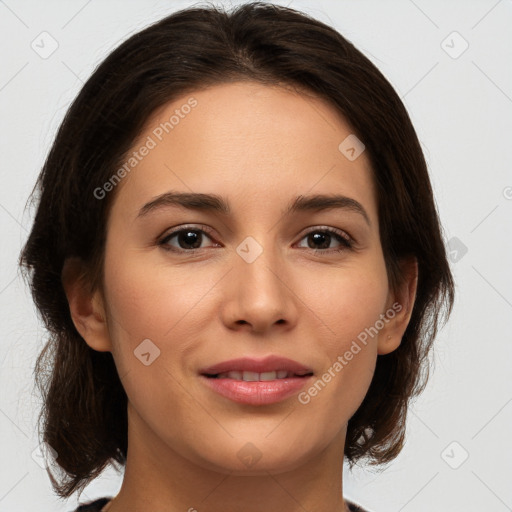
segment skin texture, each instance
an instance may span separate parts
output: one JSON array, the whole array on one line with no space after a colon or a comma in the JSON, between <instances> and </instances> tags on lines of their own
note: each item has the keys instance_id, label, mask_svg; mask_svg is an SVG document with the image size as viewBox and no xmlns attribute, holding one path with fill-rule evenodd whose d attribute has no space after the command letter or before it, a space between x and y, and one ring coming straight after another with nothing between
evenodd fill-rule
<instances>
[{"instance_id":1,"label":"skin texture","mask_svg":"<svg viewBox=\"0 0 512 512\"><path fill-rule=\"evenodd\" d=\"M73 319L85 342L96 351L111 351L128 397L129 442L128 457L122 488L108 511L239 511L241 502L246 512L267 510L298 511L346 511L342 490L343 451L347 422L361 404L370 384L378 355L397 349L410 317L416 289L416 262L406 264L408 278L396 294L390 290L379 236L377 200L366 153L350 162L337 147L351 132L350 127L330 105L310 95L249 82L235 82L185 95L154 113L133 148L137 150L149 135L158 143L119 184L107 228L104 291L88 295L77 279L79 264L68 262L63 277ZM295 396L273 405L254 406L235 403L206 388L198 374L200 368L236 357L279 354L309 366L319 378L348 350L359 334L378 320L396 301L403 307L306 406ZM169 191L211 193L224 197L231 206L231 215L168 206L137 218L142 206L159 195ZM281 212L297 195L342 194L358 201L366 210L370 224L356 211L343 209L297 212L285 217ZM174 228L185 226L196 229L207 227L210 231L198 237L202 247L193 254L174 237L166 242L178 252L172 252L157 243ZM151 133L166 120L192 96L198 103L160 142ZM353 249L346 249L334 235L323 244L306 235L327 228L340 229L355 240ZM235 250L250 235L264 250L253 263L246 262ZM148 366L133 354L144 339L150 339L161 354ZM262 457L249 467L237 453L245 446Z\"/></svg>"}]
</instances>

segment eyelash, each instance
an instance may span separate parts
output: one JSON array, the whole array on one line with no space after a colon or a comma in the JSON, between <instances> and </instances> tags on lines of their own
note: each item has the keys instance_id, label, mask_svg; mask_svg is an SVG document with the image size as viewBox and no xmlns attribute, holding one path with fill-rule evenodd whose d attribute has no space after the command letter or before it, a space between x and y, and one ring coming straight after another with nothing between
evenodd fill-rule
<instances>
[{"instance_id":1,"label":"eyelash","mask_svg":"<svg viewBox=\"0 0 512 512\"><path fill-rule=\"evenodd\" d=\"M310 249L317 254L326 254L340 253L348 250L352 250L354 245L354 240L347 234L343 231L332 228L320 228L316 227L303 235L301 240L314 233L327 233L334 236L341 243L341 247L333 249ZM168 244L169 240L178 234L189 231L206 234L211 240L213 238L208 227L201 225L200 228L193 226L183 226L167 234L156 243L165 250L177 253L191 253L193 254L205 248L185 249L178 249L169 245Z\"/></svg>"}]
</instances>

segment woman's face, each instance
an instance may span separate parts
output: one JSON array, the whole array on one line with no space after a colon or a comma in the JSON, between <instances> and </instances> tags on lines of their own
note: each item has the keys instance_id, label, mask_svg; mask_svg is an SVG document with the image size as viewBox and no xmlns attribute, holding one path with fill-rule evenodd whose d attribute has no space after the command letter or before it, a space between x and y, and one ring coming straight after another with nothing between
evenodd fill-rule
<instances>
[{"instance_id":1,"label":"woman's face","mask_svg":"<svg viewBox=\"0 0 512 512\"><path fill-rule=\"evenodd\" d=\"M106 314L108 333L87 342L97 350L111 350L129 401L129 424L139 446L159 457L172 452L205 468L249 474L260 471L285 471L306 463L330 445L343 448L347 422L362 402L371 381L378 353L388 353L398 346L389 311L395 301L389 287L379 235L376 194L367 155L351 136L351 129L328 103L278 87L239 82L215 86L180 98L154 113L133 148L134 154L125 168L108 221L105 255L104 296L99 298ZM289 394L270 394L266 401L253 390L266 384L245 384L248 393L238 401L215 390L202 370L222 362L243 357L259 360L271 355L292 359L314 374L279 383ZM323 208L316 196L344 196L335 207ZM227 384L228 393L242 389L237 377ZM180 206L179 198L169 194L188 194L188 206ZM206 205L202 198L191 199L196 193L216 197Z\"/></svg>"}]
</instances>

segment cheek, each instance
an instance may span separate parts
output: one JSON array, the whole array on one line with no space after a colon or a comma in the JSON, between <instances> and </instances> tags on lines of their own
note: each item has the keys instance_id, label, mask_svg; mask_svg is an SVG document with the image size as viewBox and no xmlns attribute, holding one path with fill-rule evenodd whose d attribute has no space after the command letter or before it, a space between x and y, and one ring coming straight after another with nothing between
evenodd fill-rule
<instances>
[{"instance_id":1,"label":"cheek","mask_svg":"<svg viewBox=\"0 0 512 512\"><path fill-rule=\"evenodd\" d=\"M367 392L373 376L377 357L378 331L375 327L385 309L388 291L388 282L383 260L375 259L371 264L351 269L336 270L336 275L324 280L318 274L316 281L318 293L313 294L309 293L309 306L321 320L323 334L322 340L315 339L317 351L320 343L323 354L323 366L310 387L299 397L299 401L316 417L326 416L326 420L323 424L327 430L347 421L356 412ZM325 431L326 437L333 432ZM310 350L314 350L313 343Z\"/></svg>"},{"instance_id":2,"label":"cheek","mask_svg":"<svg viewBox=\"0 0 512 512\"><path fill-rule=\"evenodd\" d=\"M130 401L139 414L154 423L154 427L167 424L169 412L171 408L178 424L188 423L194 409L193 402L183 386L180 372L188 354L196 342L195 334L205 328L202 323L206 321L205 314L201 312L202 304L200 300L213 286L215 279L200 280L177 268L172 270L148 264L147 259L139 254L118 253L111 251L105 257L105 284L109 318L109 328L116 367ZM173 435L179 435L171 429Z\"/></svg>"},{"instance_id":3,"label":"cheek","mask_svg":"<svg viewBox=\"0 0 512 512\"><path fill-rule=\"evenodd\" d=\"M105 261L105 288L110 322L109 329L112 340L114 356L118 364L133 366L133 353L143 341L149 339L157 348L164 360L177 361L170 353L183 352L193 341L193 332L186 336L187 326L194 325L194 329L200 327L203 320L201 299L215 283L214 276L200 280L178 266L172 269L146 263L149 259L138 253L129 254L107 251Z\"/></svg>"},{"instance_id":4,"label":"cheek","mask_svg":"<svg viewBox=\"0 0 512 512\"><path fill-rule=\"evenodd\" d=\"M155 337L155 339L162 339L175 328L182 328L183 322L190 322L190 314L197 315L201 308L201 299L215 284L219 279L214 270L200 273L202 278L198 278L199 272L176 265L173 267L161 260L135 252L131 255L126 253L120 254L112 251L106 255L105 268L106 295L113 319L119 324L133 337Z\"/></svg>"},{"instance_id":5,"label":"cheek","mask_svg":"<svg viewBox=\"0 0 512 512\"><path fill-rule=\"evenodd\" d=\"M388 297L388 282L384 262L377 258L368 259L368 265L360 264L345 268L332 269L328 272L319 270L317 274L309 275L304 282L302 293L308 306L328 328L326 332L330 335L329 347L337 350L342 349L351 339L355 339L362 332L374 325L384 311Z\"/></svg>"}]
</instances>

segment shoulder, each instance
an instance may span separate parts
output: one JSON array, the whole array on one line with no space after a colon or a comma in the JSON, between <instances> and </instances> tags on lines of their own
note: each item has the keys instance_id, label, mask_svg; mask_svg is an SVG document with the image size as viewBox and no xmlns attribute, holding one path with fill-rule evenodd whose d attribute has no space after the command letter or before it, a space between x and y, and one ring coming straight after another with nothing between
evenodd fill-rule
<instances>
[{"instance_id":1,"label":"shoulder","mask_svg":"<svg viewBox=\"0 0 512 512\"><path fill-rule=\"evenodd\" d=\"M351 512L372 512L366 509L365 509L351 501L345 498L345 500Z\"/></svg>"},{"instance_id":2,"label":"shoulder","mask_svg":"<svg viewBox=\"0 0 512 512\"><path fill-rule=\"evenodd\" d=\"M104 497L85 503L81 504L74 512L101 512L101 510L108 502L112 500L112 497Z\"/></svg>"}]
</instances>

